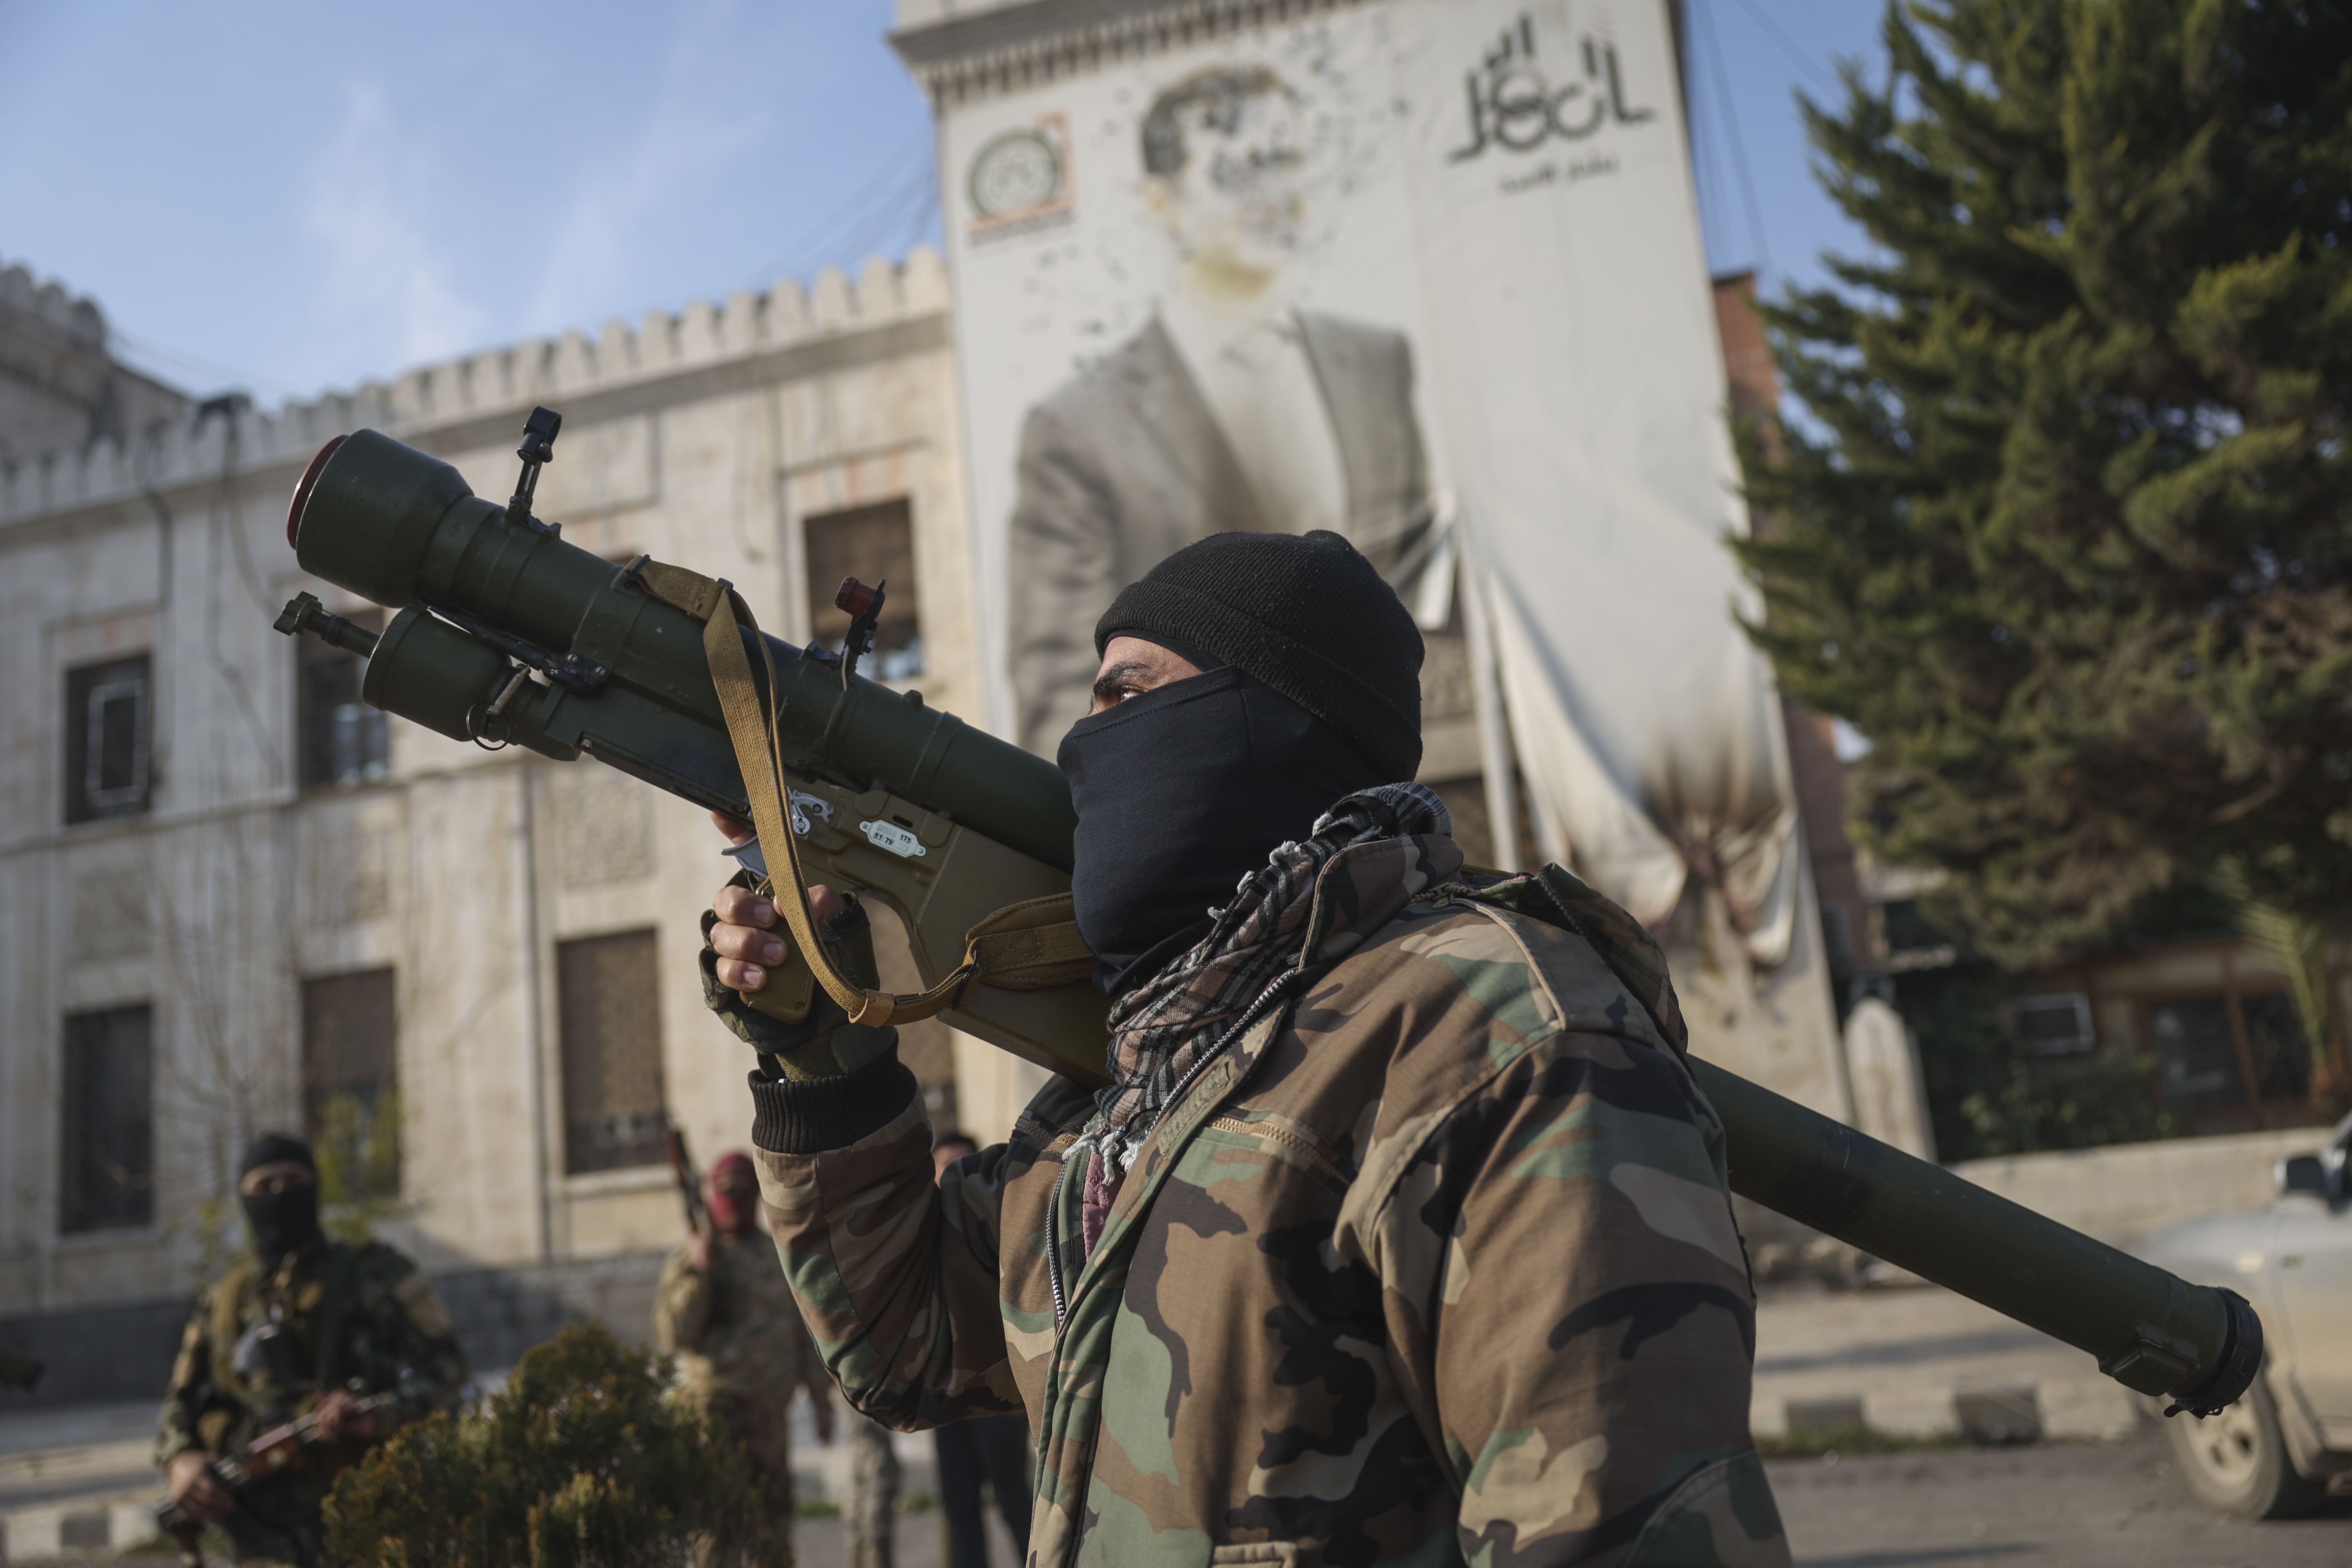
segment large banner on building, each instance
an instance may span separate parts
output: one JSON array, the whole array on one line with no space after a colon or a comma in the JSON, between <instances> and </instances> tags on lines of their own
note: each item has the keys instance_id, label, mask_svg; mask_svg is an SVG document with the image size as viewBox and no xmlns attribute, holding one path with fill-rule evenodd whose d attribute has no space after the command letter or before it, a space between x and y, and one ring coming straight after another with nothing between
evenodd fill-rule
<instances>
[{"instance_id":1,"label":"large banner on building","mask_svg":"<svg viewBox=\"0 0 2352 1568\"><path fill-rule=\"evenodd\" d=\"M1647 921L1671 914L1692 871L1721 889L1754 956L1772 963L1787 952L1797 902L1791 793L1775 699L1733 618L1744 594L1721 538L1740 523L1721 370L1663 0L1386 0L1098 54L1096 66L945 107L940 148L997 728L1047 755L1087 700L1096 620L1118 588L1174 549L1220 529L1336 529L1369 553L1428 626L1478 595L1545 849L1575 863Z\"/></svg>"}]
</instances>

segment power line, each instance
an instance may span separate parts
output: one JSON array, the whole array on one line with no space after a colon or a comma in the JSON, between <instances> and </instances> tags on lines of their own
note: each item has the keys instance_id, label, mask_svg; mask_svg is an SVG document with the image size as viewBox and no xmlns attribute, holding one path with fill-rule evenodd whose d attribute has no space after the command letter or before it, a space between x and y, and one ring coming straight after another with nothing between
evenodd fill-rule
<instances>
[{"instance_id":1,"label":"power line","mask_svg":"<svg viewBox=\"0 0 2352 1568\"><path fill-rule=\"evenodd\" d=\"M1772 270L1760 204L1752 173L1748 163L1720 41L1713 19L1713 4L1698 5L1700 25L1706 33L1712 73L1722 106L1732 156L1737 168L1755 251L1755 258L1763 271Z\"/></svg>"},{"instance_id":2,"label":"power line","mask_svg":"<svg viewBox=\"0 0 2352 1568\"><path fill-rule=\"evenodd\" d=\"M191 376L213 383L247 386L282 397L304 396L302 390L281 379L173 348L109 323L110 343L129 350L131 360L145 363L175 376Z\"/></svg>"},{"instance_id":3,"label":"power line","mask_svg":"<svg viewBox=\"0 0 2352 1568\"><path fill-rule=\"evenodd\" d=\"M908 243L927 226L937 199L930 169L927 163L915 167L892 193L886 205L877 208L866 223L838 242L842 263L849 266L876 252L889 254Z\"/></svg>"},{"instance_id":4,"label":"power line","mask_svg":"<svg viewBox=\"0 0 2352 1568\"><path fill-rule=\"evenodd\" d=\"M782 276L795 275L813 249L824 247L839 250L839 234L868 226L878 213L893 212L899 204L909 177L921 178L927 184L930 179L929 129L927 125L893 153L877 175L859 187L832 211L802 230L779 258L744 279L748 286L763 287Z\"/></svg>"},{"instance_id":5,"label":"power line","mask_svg":"<svg viewBox=\"0 0 2352 1568\"><path fill-rule=\"evenodd\" d=\"M1736 0L1741 7L1769 35L1784 54L1826 92L1836 92L1838 83L1824 70L1772 20L1769 14L1759 8L1754 0Z\"/></svg>"},{"instance_id":6,"label":"power line","mask_svg":"<svg viewBox=\"0 0 2352 1568\"><path fill-rule=\"evenodd\" d=\"M1698 63L1699 41L1695 32L1689 38L1683 81L1694 184L1696 187L1703 237L1720 235L1722 225L1714 210L1720 199L1720 176L1716 167L1709 108L1703 91L1691 90L1699 82Z\"/></svg>"}]
</instances>

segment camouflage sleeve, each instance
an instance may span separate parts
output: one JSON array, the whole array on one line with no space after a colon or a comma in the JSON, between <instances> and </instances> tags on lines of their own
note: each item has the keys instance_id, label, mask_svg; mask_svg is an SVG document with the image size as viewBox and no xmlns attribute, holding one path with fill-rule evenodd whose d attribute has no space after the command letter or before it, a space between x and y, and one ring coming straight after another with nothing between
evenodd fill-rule
<instances>
[{"instance_id":1,"label":"camouflage sleeve","mask_svg":"<svg viewBox=\"0 0 2352 1568\"><path fill-rule=\"evenodd\" d=\"M885 1426L909 1431L970 1416L1021 1409L1008 1359L998 1299L996 1176L1006 1151L1001 1146L959 1166L943 1184L933 1183L929 1121L919 1098L912 1097L878 1130L845 1147L812 1153L781 1153L753 1135L766 1214L786 1276L824 1364L854 1406Z\"/></svg>"},{"instance_id":2,"label":"camouflage sleeve","mask_svg":"<svg viewBox=\"0 0 2352 1568\"><path fill-rule=\"evenodd\" d=\"M205 1447L197 1429L211 1383L209 1321L212 1312L210 1293L200 1298L187 1322L159 1415L155 1461L161 1468L180 1452Z\"/></svg>"},{"instance_id":3,"label":"camouflage sleeve","mask_svg":"<svg viewBox=\"0 0 2352 1568\"><path fill-rule=\"evenodd\" d=\"M708 1277L693 1266L688 1247L679 1247L667 1258L656 1291L653 1320L654 1340L660 1350L672 1353L699 1350L709 1326L712 1293Z\"/></svg>"},{"instance_id":4,"label":"camouflage sleeve","mask_svg":"<svg viewBox=\"0 0 2352 1568\"><path fill-rule=\"evenodd\" d=\"M1402 1373L1436 1418L1459 1495L1458 1547L1466 1560L1548 1563L1787 1564L1788 1549L1748 1428L1755 1299L1720 1167L1721 1126L1679 1061L1664 1050L1621 1037L1570 1032L1521 1058L1449 1111L1405 1165L1381 1215L1379 1257Z\"/></svg>"},{"instance_id":5,"label":"camouflage sleeve","mask_svg":"<svg viewBox=\"0 0 2352 1568\"><path fill-rule=\"evenodd\" d=\"M791 1325L789 1331L795 1341L797 1372L793 1381L795 1385L806 1389L813 1403L822 1407L829 1400L835 1384L804 1321Z\"/></svg>"},{"instance_id":6,"label":"camouflage sleeve","mask_svg":"<svg viewBox=\"0 0 2352 1568\"><path fill-rule=\"evenodd\" d=\"M370 1272L378 1274L373 1310L397 1373L398 1390L411 1405L429 1411L455 1408L471 1373L449 1313L425 1275L409 1259L388 1247L372 1248L383 1260Z\"/></svg>"}]
</instances>

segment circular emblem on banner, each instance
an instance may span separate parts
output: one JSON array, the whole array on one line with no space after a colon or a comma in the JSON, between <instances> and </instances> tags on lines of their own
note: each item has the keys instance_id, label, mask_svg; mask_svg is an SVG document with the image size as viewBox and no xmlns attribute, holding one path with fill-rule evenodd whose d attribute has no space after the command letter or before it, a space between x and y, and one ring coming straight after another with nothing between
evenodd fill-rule
<instances>
[{"instance_id":1,"label":"circular emblem on banner","mask_svg":"<svg viewBox=\"0 0 2352 1568\"><path fill-rule=\"evenodd\" d=\"M1050 205L1062 194L1063 172L1061 156L1050 142L1037 132L1024 129L1005 132L988 142L974 158L969 178L969 192L976 212L982 217L996 217L1023 212Z\"/></svg>"}]
</instances>

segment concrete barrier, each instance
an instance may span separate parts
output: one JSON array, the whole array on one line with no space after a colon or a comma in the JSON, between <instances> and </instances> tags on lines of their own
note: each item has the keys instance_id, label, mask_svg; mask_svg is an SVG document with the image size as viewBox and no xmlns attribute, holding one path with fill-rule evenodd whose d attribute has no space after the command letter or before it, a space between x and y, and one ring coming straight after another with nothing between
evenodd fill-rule
<instances>
[{"instance_id":1,"label":"concrete barrier","mask_svg":"<svg viewBox=\"0 0 2352 1568\"><path fill-rule=\"evenodd\" d=\"M2139 1237L2171 1222L2204 1215L2266 1206L2275 1197L2272 1167L2281 1155L2315 1151L2325 1140L2326 1126L2299 1128L1959 1162L1950 1169L1974 1184L2110 1244L2127 1247Z\"/></svg>"}]
</instances>

